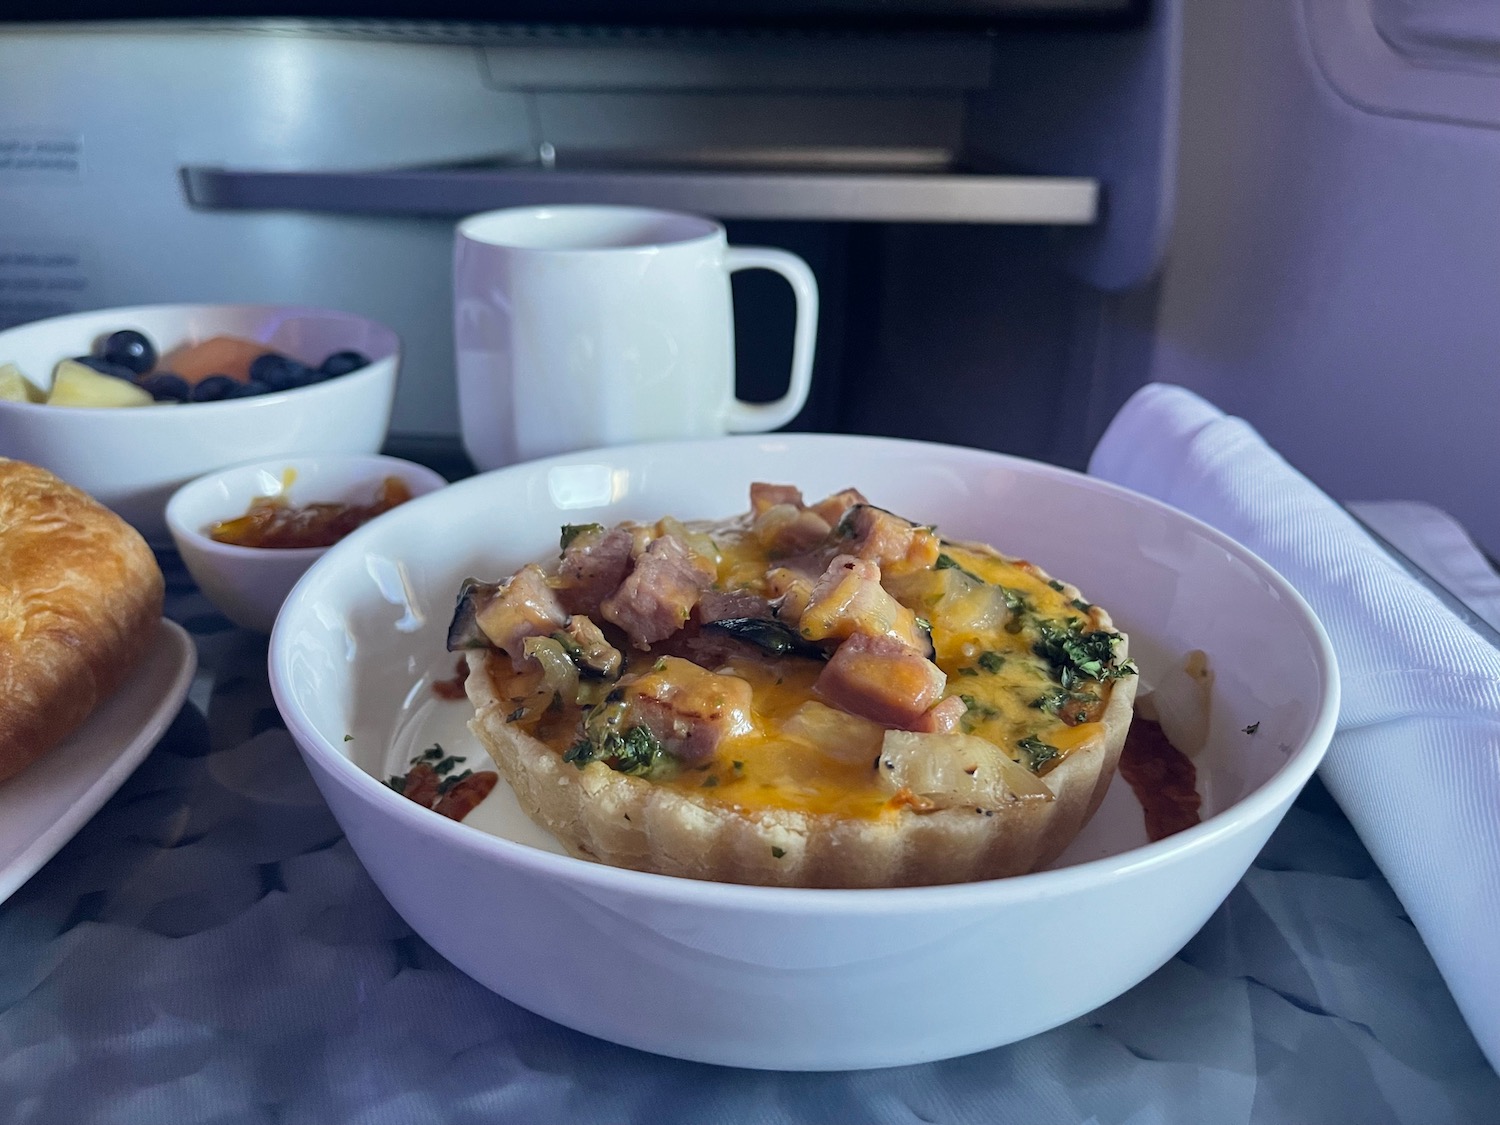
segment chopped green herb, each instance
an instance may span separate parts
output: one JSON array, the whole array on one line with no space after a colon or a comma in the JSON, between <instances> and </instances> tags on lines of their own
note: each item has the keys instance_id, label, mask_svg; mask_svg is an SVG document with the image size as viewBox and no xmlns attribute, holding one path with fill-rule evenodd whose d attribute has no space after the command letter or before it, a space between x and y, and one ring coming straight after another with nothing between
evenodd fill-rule
<instances>
[{"instance_id":1,"label":"chopped green herb","mask_svg":"<svg viewBox=\"0 0 1500 1125\"><path fill-rule=\"evenodd\" d=\"M979 675L979 671L976 667L965 666L956 669L956 673L962 676L971 677Z\"/></svg>"},{"instance_id":2,"label":"chopped green herb","mask_svg":"<svg viewBox=\"0 0 1500 1125\"><path fill-rule=\"evenodd\" d=\"M526 715L526 710L525 706L519 706L507 715L506 722L517 722Z\"/></svg>"},{"instance_id":3,"label":"chopped green herb","mask_svg":"<svg viewBox=\"0 0 1500 1125\"><path fill-rule=\"evenodd\" d=\"M998 673L1005 664L1005 658L1002 654L992 651L985 651L978 659L979 666L985 671L991 673Z\"/></svg>"},{"instance_id":4,"label":"chopped green herb","mask_svg":"<svg viewBox=\"0 0 1500 1125\"><path fill-rule=\"evenodd\" d=\"M603 531L603 526L598 523L588 523L575 525L570 524L561 526L560 543L560 549L566 550L579 536L592 531Z\"/></svg>"},{"instance_id":5,"label":"chopped green herb","mask_svg":"<svg viewBox=\"0 0 1500 1125\"><path fill-rule=\"evenodd\" d=\"M1001 589L1009 616L1005 625L1006 632L1012 634L1019 633L1023 627L1025 618L1034 612L1028 600L1019 592L1010 588L1002 586Z\"/></svg>"},{"instance_id":6,"label":"chopped green herb","mask_svg":"<svg viewBox=\"0 0 1500 1125\"><path fill-rule=\"evenodd\" d=\"M1260 725L1260 721L1257 721L1242 729L1246 735L1254 735L1258 730Z\"/></svg>"},{"instance_id":7,"label":"chopped green herb","mask_svg":"<svg viewBox=\"0 0 1500 1125\"><path fill-rule=\"evenodd\" d=\"M443 758L434 765L434 771L441 777L450 773L465 759L455 756L450 755Z\"/></svg>"},{"instance_id":8,"label":"chopped green herb","mask_svg":"<svg viewBox=\"0 0 1500 1125\"><path fill-rule=\"evenodd\" d=\"M352 734L346 734L342 737L344 742L352 741L354 737Z\"/></svg>"},{"instance_id":9,"label":"chopped green herb","mask_svg":"<svg viewBox=\"0 0 1500 1125\"><path fill-rule=\"evenodd\" d=\"M719 784L719 779L717 775L713 775L711 774L703 780L701 787L706 788L717 787Z\"/></svg>"},{"instance_id":10,"label":"chopped green herb","mask_svg":"<svg viewBox=\"0 0 1500 1125\"><path fill-rule=\"evenodd\" d=\"M636 724L622 734L606 726L599 730L596 738L583 738L564 753L563 758L581 768L592 761L601 761L610 768L622 773L640 775L649 773L661 763L665 753L659 741L646 726Z\"/></svg>"},{"instance_id":11,"label":"chopped green herb","mask_svg":"<svg viewBox=\"0 0 1500 1125\"><path fill-rule=\"evenodd\" d=\"M389 778L386 783L389 787L399 794L404 794L405 789L407 782L407 777L396 775Z\"/></svg>"},{"instance_id":12,"label":"chopped green herb","mask_svg":"<svg viewBox=\"0 0 1500 1125\"><path fill-rule=\"evenodd\" d=\"M737 771L742 770L744 765L742 761L736 760L732 762L732 768Z\"/></svg>"},{"instance_id":13,"label":"chopped green herb","mask_svg":"<svg viewBox=\"0 0 1500 1125\"><path fill-rule=\"evenodd\" d=\"M775 859L783 858L785 854L785 850L778 846L771 846L771 853Z\"/></svg>"},{"instance_id":14,"label":"chopped green herb","mask_svg":"<svg viewBox=\"0 0 1500 1125\"><path fill-rule=\"evenodd\" d=\"M940 552L934 564L934 570L956 569L965 576L976 582L987 584L982 578L962 566L948 554Z\"/></svg>"},{"instance_id":15,"label":"chopped green herb","mask_svg":"<svg viewBox=\"0 0 1500 1125\"><path fill-rule=\"evenodd\" d=\"M438 791L439 795L445 795L456 785L473 774L472 769L466 769L462 773L451 776L440 782L438 786Z\"/></svg>"},{"instance_id":16,"label":"chopped green herb","mask_svg":"<svg viewBox=\"0 0 1500 1125\"><path fill-rule=\"evenodd\" d=\"M965 703L966 711L961 722L971 724L985 721L994 718L999 715L998 710L977 700L974 696L967 694L960 694L959 698Z\"/></svg>"},{"instance_id":17,"label":"chopped green herb","mask_svg":"<svg viewBox=\"0 0 1500 1125\"><path fill-rule=\"evenodd\" d=\"M1065 585L1060 581L1053 579L1047 581L1048 586L1055 591L1061 592L1065 589Z\"/></svg>"},{"instance_id":18,"label":"chopped green herb","mask_svg":"<svg viewBox=\"0 0 1500 1125\"><path fill-rule=\"evenodd\" d=\"M1081 599L1072 599L1070 605L1081 612L1088 613L1094 608L1092 604Z\"/></svg>"},{"instance_id":19,"label":"chopped green herb","mask_svg":"<svg viewBox=\"0 0 1500 1125\"><path fill-rule=\"evenodd\" d=\"M440 761L446 756L446 752L439 743L433 743L435 744L417 756L410 759L411 764L415 764L421 762L427 762L432 763Z\"/></svg>"},{"instance_id":20,"label":"chopped green herb","mask_svg":"<svg viewBox=\"0 0 1500 1125\"><path fill-rule=\"evenodd\" d=\"M613 760L609 762L612 768L622 772L640 774L649 773L665 753L660 743L648 728L637 725L626 732L621 749L613 752Z\"/></svg>"},{"instance_id":21,"label":"chopped green herb","mask_svg":"<svg viewBox=\"0 0 1500 1125\"><path fill-rule=\"evenodd\" d=\"M1047 688L1030 706L1062 717L1064 710L1075 704L1090 704L1098 701L1098 695L1092 692L1063 687ZM1082 717L1086 717L1086 711L1081 709L1073 712L1075 721L1082 721Z\"/></svg>"},{"instance_id":22,"label":"chopped green herb","mask_svg":"<svg viewBox=\"0 0 1500 1125\"><path fill-rule=\"evenodd\" d=\"M930 620L916 615L915 622L919 628L930 635L932 630L932 626Z\"/></svg>"},{"instance_id":23,"label":"chopped green herb","mask_svg":"<svg viewBox=\"0 0 1500 1125\"><path fill-rule=\"evenodd\" d=\"M1047 689L1030 704L1034 708L1044 710L1054 714L1067 702L1071 694L1069 690L1061 687Z\"/></svg>"},{"instance_id":24,"label":"chopped green herb","mask_svg":"<svg viewBox=\"0 0 1500 1125\"><path fill-rule=\"evenodd\" d=\"M1137 673L1134 664L1130 660L1118 661L1114 650L1120 639L1119 634L1100 630L1085 632L1075 624L1063 629L1044 621L1039 623L1041 637L1033 646L1033 652L1049 662L1063 688L1070 688L1080 679L1104 682Z\"/></svg>"},{"instance_id":25,"label":"chopped green herb","mask_svg":"<svg viewBox=\"0 0 1500 1125\"><path fill-rule=\"evenodd\" d=\"M1034 773L1040 774L1045 773L1048 767L1060 757L1060 751L1054 746L1045 743L1034 737L1029 736L1019 740L1017 744L1026 759L1025 765Z\"/></svg>"}]
</instances>

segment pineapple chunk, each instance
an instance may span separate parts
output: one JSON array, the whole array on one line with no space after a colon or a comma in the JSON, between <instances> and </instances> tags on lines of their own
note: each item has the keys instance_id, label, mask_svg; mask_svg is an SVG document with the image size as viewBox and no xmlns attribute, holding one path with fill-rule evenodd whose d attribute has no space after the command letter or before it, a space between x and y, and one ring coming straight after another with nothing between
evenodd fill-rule
<instances>
[{"instance_id":1,"label":"pineapple chunk","mask_svg":"<svg viewBox=\"0 0 1500 1125\"><path fill-rule=\"evenodd\" d=\"M71 360L62 360L56 367L50 393L46 401L50 405L82 407L123 407L152 405L154 400L151 394L133 383L97 372Z\"/></svg>"},{"instance_id":2,"label":"pineapple chunk","mask_svg":"<svg viewBox=\"0 0 1500 1125\"><path fill-rule=\"evenodd\" d=\"M45 399L45 394L27 379L14 363L6 363L0 366L0 400L4 400L31 403L42 403Z\"/></svg>"}]
</instances>

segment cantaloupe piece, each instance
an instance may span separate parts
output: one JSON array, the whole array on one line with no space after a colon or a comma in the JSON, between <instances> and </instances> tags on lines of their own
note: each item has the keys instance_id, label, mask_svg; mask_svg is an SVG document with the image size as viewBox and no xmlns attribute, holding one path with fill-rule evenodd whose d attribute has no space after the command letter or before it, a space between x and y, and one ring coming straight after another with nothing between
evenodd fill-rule
<instances>
[{"instance_id":1,"label":"cantaloupe piece","mask_svg":"<svg viewBox=\"0 0 1500 1125\"><path fill-rule=\"evenodd\" d=\"M177 374L192 385L211 375L222 374L242 382L248 381L250 365L254 359L272 350L263 343L222 334L199 342L181 345L160 358L156 369Z\"/></svg>"},{"instance_id":2,"label":"cantaloupe piece","mask_svg":"<svg viewBox=\"0 0 1500 1125\"><path fill-rule=\"evenodd\" d=\"M29 381L14 363L6 363L0 366L0 400L4 400L31 403L42 403L46 397L45 393Z\"/></svg>"},{"instance_id":3,"label":"cantaloupe piece","mask_svg":"<svg viewBox=\"0 0 1500 1125\"><path fill-rule=\"evenodd\" d=\"M153 395L131 382L97 372L72 360L63 360L56 367L50 392L46 400L49 405L84 407L127 407L153 405Z\"/></svg>"}]
</instances>

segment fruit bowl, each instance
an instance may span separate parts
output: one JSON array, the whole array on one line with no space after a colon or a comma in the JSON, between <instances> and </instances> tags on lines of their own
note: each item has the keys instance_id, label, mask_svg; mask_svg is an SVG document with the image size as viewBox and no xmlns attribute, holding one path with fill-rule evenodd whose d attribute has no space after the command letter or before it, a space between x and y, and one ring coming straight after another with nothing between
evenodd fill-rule
<instances>
[{"instance_id":1,"label":"fruit bowl","mask_svg":"<svg viewBox=\"0 0 1500 1125\"><path fill-rule=\"evenodd\" d=\"M105 401L99 405L80 405L80 392L69 391L53 403L0 399L0 455L41 465L100 500L135 525L154 546L170 543L163 512L169 496L185 482L218 468L260 458L312 452L377 453L387 433L399 362L400 340L390 328L355 314L291 306L261 305L158 305L101 310L46 319L0 331L0 370L10 363L43 396L52 390L54 373L84 387L82 402ZM166 360L182 345L226 337L260 345L295 362L298 371L319 368L331 355L352 350L370 361L363 366L298 386L293 378L256 387L262 393L200 401L156 401L132 380L62 361L81 357L103 362L101 342L126 330L144 335ZM245 363L245 354L234 357L204 356L202 363Z\"/></svg>"}]
</instances>

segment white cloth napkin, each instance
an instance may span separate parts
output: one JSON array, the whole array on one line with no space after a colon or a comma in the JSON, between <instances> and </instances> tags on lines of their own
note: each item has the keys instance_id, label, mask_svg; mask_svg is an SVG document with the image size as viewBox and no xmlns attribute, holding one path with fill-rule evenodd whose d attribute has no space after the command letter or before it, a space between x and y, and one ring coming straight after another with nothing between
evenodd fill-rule
<instances>
[{"instance_id":1,"label":"white cloth napkin","mask_svg":"<svg viewBox=\"0 0 1500 1125\"><path fill-rule=\"evenodd\" d=\"M1465 625L1383 551L1346 512L1270 448L1251 426L1179 387L1153 383L1136 393L1115 417L1092 455L1089 473L1156 497L1222 530L1261 556L1293 584L1317 612L1337 651L1342 679L1342 714L1320 774L1407 909L1490 1064L1500 1070L1500 652Z\"/></svg>"}]
</instances>

